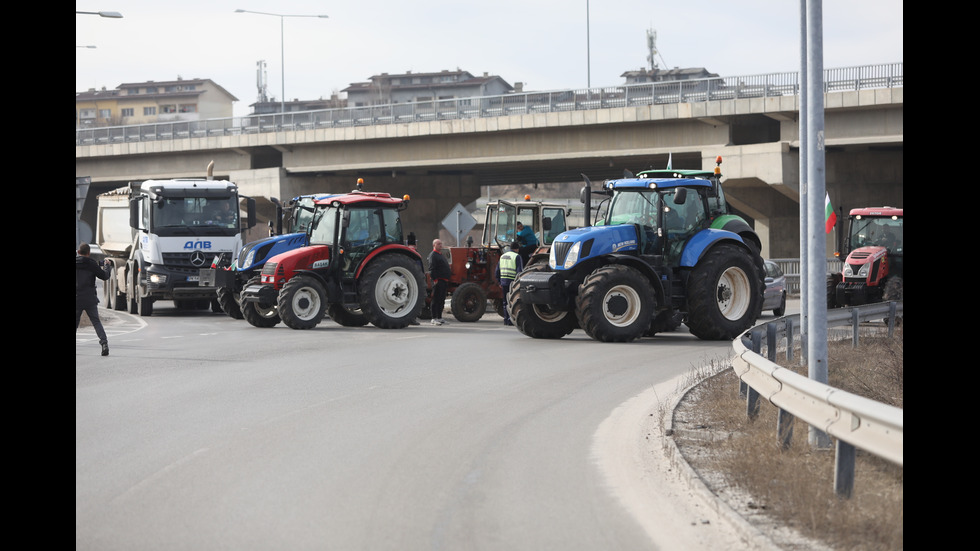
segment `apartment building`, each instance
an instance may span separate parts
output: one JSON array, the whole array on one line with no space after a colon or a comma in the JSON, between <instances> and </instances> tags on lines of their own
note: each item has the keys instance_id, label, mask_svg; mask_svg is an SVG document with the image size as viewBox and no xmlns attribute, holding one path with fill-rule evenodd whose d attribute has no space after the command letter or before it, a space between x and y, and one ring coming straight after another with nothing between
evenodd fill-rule
<instances>
[{"instance_id":1,"label":"apartment building","mask_svg":"<svg viewBox=\"0 0 980 551\"><path fill-rule=\"evenodd\" d=\"M347 106L353 107L442 100L459 98L500 95L512 92L514 88L500 77L485 73L478 77L467 71L458 69L454 71L446 70L433 73L416 73L392 74L384 73L372 76L368 82L351 83L343 92L347 92Z\"/></svg>"},{"instance_id":2,"label":"apartment building","mask_svg":"<svg viewBox=\"0 0 980 551\"><path fill-rule=\"evenodd\" d=\"M91 90L76 93L76 128L146 124L173 121L187 121L229 117L233 117L233 102L239 100L222 87L209 79L183 79L179 77L174 81L151 81L121 84L114 89Z\"/></svg>"}]
</instances>

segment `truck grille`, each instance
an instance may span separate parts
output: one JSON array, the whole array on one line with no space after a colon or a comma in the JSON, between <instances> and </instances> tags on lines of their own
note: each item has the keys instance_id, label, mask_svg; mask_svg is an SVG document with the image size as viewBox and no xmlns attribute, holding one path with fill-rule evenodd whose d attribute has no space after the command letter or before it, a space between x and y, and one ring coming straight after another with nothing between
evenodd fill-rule
<instances>
[{"instance_id":1,"label":"truck grille","mask_svg":"<svg viewBox=\"0 0 980 551\"><path fill-rule=\"evenodd\" d=\"M164 265L171 269L196 273L199 268L206 268L210 267L213 259L218 253L205 253L201 251L196 251L191 253L163 253L163 259ZM196 265L194 260L197 260Z\"/></svg>"}]
</instances>

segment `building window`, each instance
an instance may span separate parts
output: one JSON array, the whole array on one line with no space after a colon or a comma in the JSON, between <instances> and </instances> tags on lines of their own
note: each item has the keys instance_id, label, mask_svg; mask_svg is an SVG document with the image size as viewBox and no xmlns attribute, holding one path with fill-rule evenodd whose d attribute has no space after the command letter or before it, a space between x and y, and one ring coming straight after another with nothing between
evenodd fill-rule
<instances>
[{"instance_id":1,"label":"building window","mask_svg":"<svg viewBox=\"0 0 980 551\"><path fill-rule=\"evenodd\" d=\"M186 91L191 91L195 90L195 85L185 85L183 89Z\"/></svg>"},{"instance_id":2,"label":"building window","mask_svg":"<svg viewBox=\"0 0 980 551\"><path fill-rule=\"evenodd\" d=\"M108 120L111 116L111 110L109 109L103 109L99 110L99 118Z\"/></svg>"},{"instance_id":3,"label":"building window","mask_svg":"<svg viewBox=\"0 0 980 551\"><path fill-rule=\"evenodd\" d=\"M90 119L95 118L96 113L95 109L79 109L79 119Z\"/></svg>"},{"instance_id":4,"label":"building window","mask_svg":"<svg viewBox=\"0 0 980 551\"><path fill-rule=\"evenodd\" d=\"M175 92L179 91L179 90L178 86L174 85L170 86L167 86L165 89L166 92Z\"/></svg>"},{"instance_id":5,"label":"building window","mask_svg":"<svg viewBox=\"0 0 980 551\"><path fill-rule=\"evenodd\" d=\"M193 113L197 111L196 109L196 105L190 104L184 104L179 106L179 112L184 113Z\"/></svg>"},{"instance_id":6,"label":"building window","mask_svg":"<svg viewBox=\"0 0 980 551\"><path fill-rule=\"evenodd\" d=\"M131 88L126 90L128 96L129 95L135 95L139 94L139 89L137 88Z\"/></svg>"},{"instance_id":7,"label":"building window","mask_svg":"<svg viewBox=\"0 0 980 551\"><path fill-rule=\"evenodd\" d=\"M132 108L125 108L121 109L121 116L124 117L133 117L134 115L134 109Z\"/></svg>"},{"instance_id":8,"label":"building window","mask_svg":"<svg viewBox=\"0 0 980 551\"><path fill-rule=\"evenodd\" d=\"M165 105L161 106L161 113L175 113L177 112L176 107L175 105L171 104L169 105Z\"/></svg>"},{"instance_id":9,"label":"building window","mask_svg":"<svg viewBox=\"0 0 980 551\"><path fill-rule=\"evenodd\" d=\"M156 108L155 106L153 107L144 107L143 110L143 115L146 116L151 116L156 115Z\"/></svg>"},{"instance_id":10,"label":"building window","mask_svg":"<svg viewBox=\"0 0 980 551\"><path fill-rule=\"evenodd\" d=\"M158 88L154 86L150 87L147 87L146 89L146 93L149 94L154 94L158 93Z\"/></svg>"}]
</instances>

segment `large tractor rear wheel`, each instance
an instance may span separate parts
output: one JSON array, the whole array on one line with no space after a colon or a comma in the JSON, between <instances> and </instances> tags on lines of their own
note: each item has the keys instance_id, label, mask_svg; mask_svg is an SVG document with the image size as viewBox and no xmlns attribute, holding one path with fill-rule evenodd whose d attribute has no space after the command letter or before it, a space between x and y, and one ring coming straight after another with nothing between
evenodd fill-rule
<instances>
[{"instance_id":1,"label":"large tractor rear wheel","mask_svg":"<svg viewBox=\"0 0 980 551\"><path fill-rule=\"evenodd\" d=\"M720 244L709 251L692 271L688 280L687 293L689 309L686 323L691 333L703 340L730 340L751 327L760 315L763 300L764 284L757 271L756 264L749 251L734 245Z\"/></svg>"},{"instance_id":2,"label":"large tractor rear wheel","mask_svg":"<svg viewBox=\"0 0 980 551\"><path fill-rule=\"evenodd\" d=\"M240 309L243 319L253 326L261 328L268 328L273 327L281 321L276 304L268 307L263 307L254 302L241 302ZM248 281L248 285L260 283L260 277L257 276Z\"/></svg>"},{"instance_id":3,"label":"large tractor rear wheel","mask_svg":"<svg viewBox=\"0 0 980 551\"><path fill-rule=\"evenodd\" d=\"M344 305L337 303L330 303L327 308L327 315L334 321L340 325L346 327L361 327L368 324L368 320L359 309L347 309Z\"/></svg>"},{"instance_id":4,"label":"large tractor rear wheel","mask_svg":"<svg viewBox=\"0 0 980 551\"><path fill-rule=\"evenodd\" d=\"M284 324L293 329L309 329L318 325L325 315L326 305L326 294L323 285L317 280L310 276L297 275L288 281L281 290L278 299L278 314Z\"/></svg>"},{"instance_id":5,"label":"large tractor rear wheel","mask_svg":"<svg viewBox=\"0 0 980 551\"><path fill-rule=\"evenodd\" d=\"M521 333L532 338L559 339L570 333L579 325L574 312L551 309L548 305L527 303L523 301L520 281L524 274L543 270L546 266L539 265L526 269L519 274L512 283L507 298L511 320Z\"/></svg>"},{"instance_id":6,"label":"large tractor rear wheel","mask_svg":"<svg viewBox=\"0 0 980 551\"><path fill-rule=\"evenodd\" d=\"M419 263L404 255L396 253L387 253L373 260L364 270L358 283L358 294L361 311L372 325L385 329L397 329L406 327L417 318L424 304L425 278Z\"/></svg>"},{"instance_id":7,"label":"large tractor rear wheel","mask_svg":"<svg viewBox=\"0 0 980 551\"><path fill-rule=\"evenodd\" d=\"M617 265L609 265L598 268L583 281L576 297L576 311L580 325L593 339L605 342L630 342L642 336L649 328L656 300L649 280L637 270L627 266Z\"/></svg>"},{"instance_id":8,"label":"large tractor rear wheel","mask_svg":"<svg viewBox=\"0 0 980 551\"><path fill-rule=\"evenodd\" d=\"M481 286L472 282L468 282L459 286L452 294L451 307L451 312L456 319L462 322L475 322L482 318L486 310L487 304L487 298L486 294Z\"/></svg>"}]
</instances>

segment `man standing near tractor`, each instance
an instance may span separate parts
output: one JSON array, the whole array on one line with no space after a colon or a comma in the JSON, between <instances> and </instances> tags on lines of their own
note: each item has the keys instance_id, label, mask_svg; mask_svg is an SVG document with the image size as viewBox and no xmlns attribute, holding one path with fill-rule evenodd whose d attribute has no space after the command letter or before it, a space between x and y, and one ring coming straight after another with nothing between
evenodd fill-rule
<instances>
[{"instance_id":1,"label":"man standing near tractor","mask_svg":"<svg viewBox=\"0 0 980 551\"><path fill-rule=\"evenodd\" d=\"M506 299L512 282L523 269L523 262L521 256L516 252L519 248L519 243L515 240L510 245L509 249L505 253L501 255L496 272L496 277L505 298L503 311L504 325L512 326Z\"/></svg>"},{"instance_id":2,"label":"man standing near tractor","mask_svg":"<svg viewBox=\"0 0 980 551\"><path fill-rule=\"evenodd\" d=\"M442 314L444 309L449 279L452 275L451 269L448 262L442 254L443 242L438 238L433 240L433 250L428 257L429 272L432 282L431 311L431 319L430 323L433 325L445 325L446 323L442 318Z\"/></svg>"}]
</instances>

